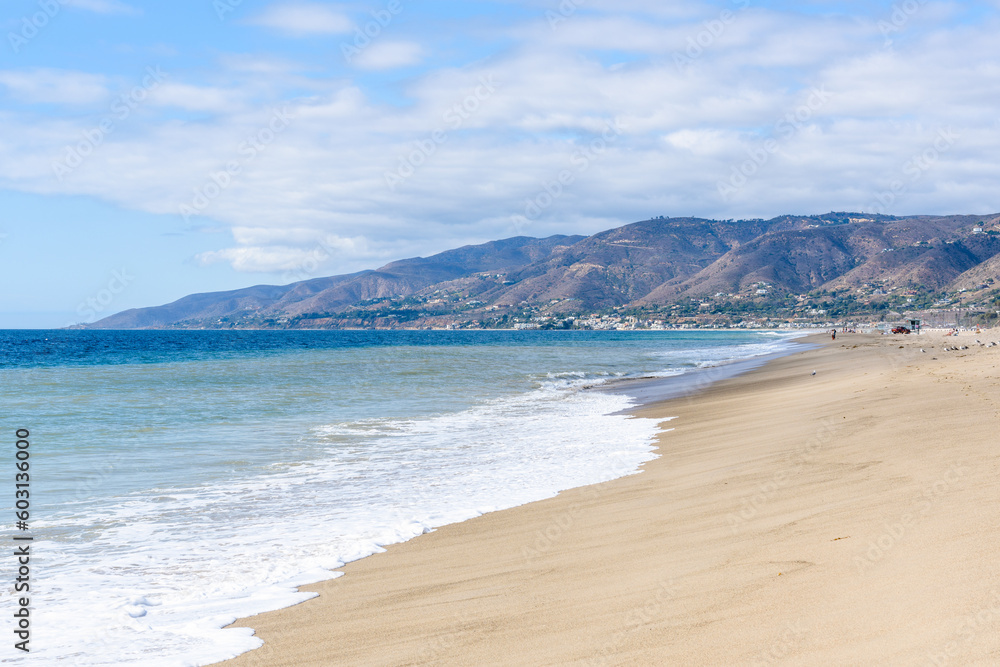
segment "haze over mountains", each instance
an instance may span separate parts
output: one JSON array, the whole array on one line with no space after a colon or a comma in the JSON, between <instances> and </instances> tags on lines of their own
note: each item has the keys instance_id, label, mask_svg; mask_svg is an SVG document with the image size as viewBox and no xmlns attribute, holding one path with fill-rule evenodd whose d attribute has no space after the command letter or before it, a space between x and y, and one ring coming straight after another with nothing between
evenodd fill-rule
<instances>
[{"instance_id":1,"label":"haze over mountains","mask_svg":"<svg viewBox=\"0 0 1000 667\"><path fill-rule=\"evenodd\" d=\"M511 316L528 308L537 314L566 315L624 307L654 312L680 308L679 304L738 304L780 305L796 294L798 302L850 293L860 306L877 304L881 297L900 291L919 299L963 290L968 300L990 294L1000 266L1000 216L915 216L903 218L856 213L832 213L816 216L782 216L769 220L711 220L692 218L661 218L642 221L589 236L518 237L447 251L433 256L396 261L375 270L307 280L283 286L261 285L233 291L190 295L165 306L127 310L86 326L97 328L223 328L246 327L301 328L364 326L426 326L459 323L476 326L508 321Z\"/></svg>"}]
</instances>

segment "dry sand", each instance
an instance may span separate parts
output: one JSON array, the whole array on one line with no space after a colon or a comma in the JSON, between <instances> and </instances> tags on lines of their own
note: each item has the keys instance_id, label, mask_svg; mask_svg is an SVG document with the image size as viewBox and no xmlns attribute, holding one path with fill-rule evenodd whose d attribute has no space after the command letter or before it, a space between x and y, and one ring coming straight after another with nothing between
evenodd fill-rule
<instances>
[{"instance_id":1,"label":"dry sand","mask_svg":"<svg viewBox=\"0 0 1000 667\"><path fill-rule=\"evenodd\" d=\"M1000 451L996 438L1000 404L1000 347L980 348L969 333L953 339L936 335L883 337L843 334L833 344L774 361L763 368L709 387L695 396L648 406L644 414L675 418L660 439L660 458L645 465L643 473L447 527L344 567L346 576L309 587L321 596L298 606L246 619L237 624L255 628L265 645L224 665L754 665L1000 665ZM1000 340L1000 332L986 332L980 340ZM969 350L944 352L951 345L969 345Z\"/></svg>"}]
</instances>

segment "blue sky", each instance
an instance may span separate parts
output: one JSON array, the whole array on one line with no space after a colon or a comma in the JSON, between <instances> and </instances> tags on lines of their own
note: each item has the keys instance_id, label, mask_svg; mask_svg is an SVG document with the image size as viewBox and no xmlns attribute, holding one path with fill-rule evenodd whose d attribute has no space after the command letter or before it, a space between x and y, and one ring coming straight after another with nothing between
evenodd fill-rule
<instances>
[{"instance_id":1,"label":"blue sky","mask_svg":"<svg viewBox=\"0 0 1000 667\"><path fill-rule=\"evenodd\" d=\"M652 216L751 217L847 210L905 213L997 213L1000 136L999 2L658 2L650 0L439 2L392 0L353 3L205 0L159 3L128 0L8 0L0 17L0 277L0 327L58 327L134 307L164 303L188 294L356 271L398 259L507 236L590 233Z\"/></svg>"}]
</instances>

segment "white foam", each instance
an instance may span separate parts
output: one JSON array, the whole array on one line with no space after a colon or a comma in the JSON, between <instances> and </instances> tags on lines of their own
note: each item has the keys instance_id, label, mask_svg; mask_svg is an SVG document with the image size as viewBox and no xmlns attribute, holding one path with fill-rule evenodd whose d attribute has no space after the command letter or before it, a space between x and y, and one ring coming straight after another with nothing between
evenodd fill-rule
<instances>
[{"instance_id":1,"label":"white foam","mask_svg":"<svg viewBox=\"0 0 1000 667\"><path fill-rule=\"evenodd\" d=\"M259 475L210 486L150 490L109 500L82 502L35 527L38 533L68 536L34 542L40 585L32 600L36 609L31 660L40 664L173 666L210 664L258 647L262 642L246 629L220 629L236 618L292 605L313 596L296 590L296 586L338 576L332 569L449 523L552 496L558 491L631 474L653 457L652 443L659 427L654 420L614 415L630 405L627 397L576 390L585 380L572 373L546 380L536 391L496 400L459 412L410 421L370 420L317 427L309 437L328 443L326 459L304 462L292 461Z\"/></svg>"},{"instance_id":2,"label":"white foam","mask_svg":"<svg viewBox=\"0 0 1000 667\"><path fill-rule=\"evenodd\" d=\"M618 394L580 390L627 375L610 362L587 373L565 371L536 375L537 389L420 419L363 419L316 425L300 442L274 441L274 449L288 454L284 460L214 484L152 489L114 497L82 495L64 504L61 513L33 523L37 538L32 545L34 570L32 653L8 661L81 666L135 664L153 667L209 664L258 647L261 643L248 628L221 629L237 618L296 604L313 596L296 590L299 585L339 576L335 568L436 528L487 512L553 496L558 491L632 474L654 456L652 444L661 426L654 420L623 416L631 400ZM709 365L774 352L799 334L780 334L753 344L666 353L640 352L651 369L641 374L675 375L699 360ZM10 591L0 591L0 607L9 608ZM238 451L237 443L220 443L226 451Z\"/></svg>"},{"instance_id":3,"label":"white foam","mask_svg":"<svg viewBox=\"0 0 1000 667\"><path fill-rule=\"evenodd\" d=\"M762 331L756 333L765 340L758 343L745 343L728 346L717 346L664 351L655 354L667 363L702 368L712 367L735 361L773 354L786 351L793 340L809 335L807 332L792 332Z\"/></svg>"}]
</instances>

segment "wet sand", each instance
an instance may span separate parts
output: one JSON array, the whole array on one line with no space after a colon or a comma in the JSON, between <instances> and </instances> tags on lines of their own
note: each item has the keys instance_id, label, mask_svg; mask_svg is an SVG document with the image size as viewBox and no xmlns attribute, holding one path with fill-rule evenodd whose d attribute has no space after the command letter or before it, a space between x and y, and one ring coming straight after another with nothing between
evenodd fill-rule
<instances>
[{"instance_id":1,"label":"wet sand","mask_svg":"<svg viewBox=\"0 0 1000 667\"><path fill-rule=\"evenodd\" d=\"M237 625L254 628L266 644L223 665L754 665L1000 665L1000 370L1000 347L979 347L970 333L953 339L934 334L907 337L841 334L835 343L816 337L824 347L771 361L766 366L712 385L691 396L650 404L642 415L671 418L659 440L659 458L645 465L642 473L446 527L342 568L346 576L303 588L321 596L294 607L241 620ZM979 340L1000 340L1000 332L985 332ZM962 345L970 349L945 352L942 347Z\"/></svg>"}]
</instances>

